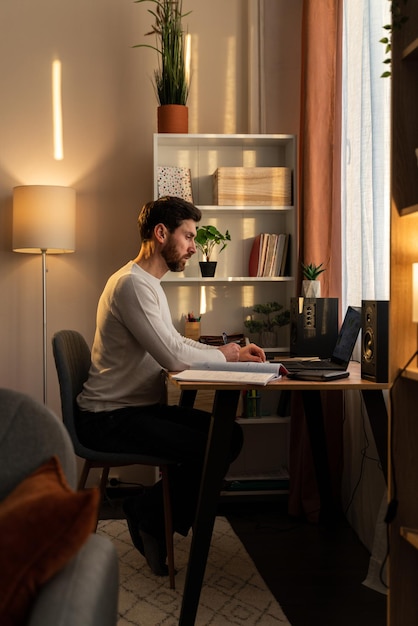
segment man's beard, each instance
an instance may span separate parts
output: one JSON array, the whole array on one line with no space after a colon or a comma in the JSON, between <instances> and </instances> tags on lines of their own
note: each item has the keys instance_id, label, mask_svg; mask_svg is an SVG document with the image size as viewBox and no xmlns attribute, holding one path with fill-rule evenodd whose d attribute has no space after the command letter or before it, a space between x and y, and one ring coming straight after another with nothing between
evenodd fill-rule
<instances>
[{"instance_id":1,"label":"man's beard","mask_svg":"<svg viewBox=\"0 0 418 626\"><path fill-rule=\"evenodd\" d=\"M183 257L179 259L176 249L171 240L169 240L164 248L162 249L161 254L165 261L170 271L175 272L180 272L184 270L186 263L188 259Z\"/></svg>"}]
</instances>

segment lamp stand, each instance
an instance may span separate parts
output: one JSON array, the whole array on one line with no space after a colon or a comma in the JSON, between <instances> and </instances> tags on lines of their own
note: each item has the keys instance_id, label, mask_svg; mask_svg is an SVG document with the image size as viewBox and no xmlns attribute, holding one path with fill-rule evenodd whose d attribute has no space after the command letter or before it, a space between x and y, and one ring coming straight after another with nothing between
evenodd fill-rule
<instances>
[{"instance_id":1,"label":"lamp stand","mask_svg":"<svg viewBox=\"0 0 418 626\"><path fill-rule=\"evenodd\" d=\"M43 401L45 406L47 403L47 309L46 286L46 274L47 270L46 265L46 249L41 249L42 257L42 292L43 320Z\"/></svg>"}]
</instances>

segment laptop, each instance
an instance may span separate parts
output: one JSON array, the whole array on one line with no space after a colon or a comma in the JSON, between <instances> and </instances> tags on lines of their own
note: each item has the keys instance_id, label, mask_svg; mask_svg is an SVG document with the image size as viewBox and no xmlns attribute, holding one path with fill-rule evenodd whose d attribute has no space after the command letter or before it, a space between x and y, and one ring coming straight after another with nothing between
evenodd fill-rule
<instances>
[{"instance_id":1,"label":"laptop","mask_svg":"<svg viewBox=\"0 0 418 626\"><path fill-rule=\"evenodd\" d=\"M359 333L361 326L361 308L349 306L347 310L334 347L330 358L322 359L314 356L301 358L285 358L280 359L281 362L291 375L291 378L293 373L304 374L310 374L316 378L305 378L305 380L331 380L330 376L323 376L327 372L332 372L335 374L332 379L344 377L348 376L347 368L353 352Z\"/></svg>"}]
</instances>

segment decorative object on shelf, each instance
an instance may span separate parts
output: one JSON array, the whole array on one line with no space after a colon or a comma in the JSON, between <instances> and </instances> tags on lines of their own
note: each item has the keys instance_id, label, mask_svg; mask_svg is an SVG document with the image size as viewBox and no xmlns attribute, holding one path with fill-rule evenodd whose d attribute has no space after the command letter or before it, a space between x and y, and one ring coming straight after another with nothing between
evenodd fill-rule
<instances>
[{"instance_id":1,"label":"decorative object on shelf","mask_svg":"<svg viewBox=\"0 0 418 626\"><path fill-rule=\"evenodd\" d=\"M188 133L188 109L186 105L189 92L190 80L190 39L185 37L182 24L182 19L191 13L182 12L182 0L133 0L137 3L150 2L155 3L155 9L148 9L148 11L155 19L152 29L147 35L155 35L157 45L138 44L133 47L148 47L158 52L158 68L154 71L155 91L159 103L158 114L158 133Z\"/></svg>"},{"instance_id":2,"label":"decorative object on shelf","mask_svg":"<svg viewBox=\"0 0 418 626\"><path fill-rule=\"evenodd\" d=\"M191 179L191 172L189 168L181 167L163 166L159 166L157 171L158 177L157 181L158 197L167 196L175 196L193 203L193 197Z\"/></svg>"},{"instance_id":3,"label":"decorative object on shelf","mask_svg":"<svg viewBox=\"0 0 418 626\"><path fill-rule=\"evenodd\" d=\"M289 206L292 202L291 169L287 167L219 167L213 175L213 183L214 203L223 206L246 205Z\"/></svg>"},{"instance_id":4,"label":"decorative object on shelf","mask_svg":"<svg viewBox=\"0 0 418 626\"><path fill-rule=\"evenodd\" d=\"M283 306L275 301L264 304L258 304L253 307L253 312L263 317L255 318L252 316L244 321L244 326L248 329L250 336L250 340L253 339L255 343L260 343L262 347L267 348L276 347L277 341L275 329L285 326L290 323L290 310L283 310ZM256 337L259 332L259 339Z\"/></svg>"},{"instance_id":5,"label":"decorative object on shelf","mask_svg":"<svg viewBox=\"0 0 418 626\"><path fill-rule=\"evenodd\" d=\"M216 261L211 261L210 259L216 245L221 245L219 253L225 249L228 241L231 241L231 237L229 232L227 229L225 235L220 232L215 226L210 225L198 227L195 242L198 249L203 253L204 261L199 262L201 272L203 277L213 277L215 274L217 263Z\"/></svg>"},{"instance_id":6,"label":"decorative object on shelf","mask_svg":"<svg viewBox=\"0 0 418 626\"><path fill-rule=\"evenodd\" d=\"M310 263L309 265L302 263L302 268L304 279L302 282L302 296L309 298L321 298L321 284L317 277L326 270L322 267L323 263L316 265Z\"/></svg>"}]
</instances>

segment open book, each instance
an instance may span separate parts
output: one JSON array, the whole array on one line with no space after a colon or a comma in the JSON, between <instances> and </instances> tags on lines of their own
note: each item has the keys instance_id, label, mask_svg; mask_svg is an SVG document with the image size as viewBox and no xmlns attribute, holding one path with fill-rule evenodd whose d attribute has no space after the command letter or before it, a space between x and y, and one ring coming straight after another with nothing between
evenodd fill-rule
<instances>
[{"instance_id":1,"label":"open book","mask_svg":"<svg viewBox=\"0 0 418 626\"><path fill-rule=\"evenodd\" d=\"M280 363L235 362L215 363L202 362L193 365L193 369L185 370L172 376L175 380L184 381L225 382L258 385L265 385L272 380L280 378L286 371Z\"/></svg>"}]
</instances>

